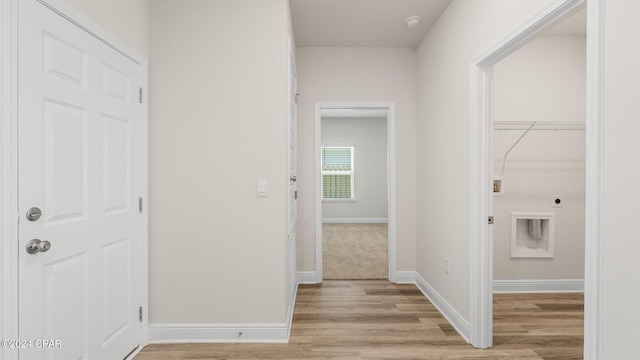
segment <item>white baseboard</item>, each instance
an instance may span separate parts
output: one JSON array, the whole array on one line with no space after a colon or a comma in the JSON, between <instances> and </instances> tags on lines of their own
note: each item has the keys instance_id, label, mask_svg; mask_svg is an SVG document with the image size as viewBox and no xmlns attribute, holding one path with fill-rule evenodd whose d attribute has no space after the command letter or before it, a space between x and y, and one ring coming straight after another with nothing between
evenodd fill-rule
<instances>
[{"instance_id":1,"label":"white baseboard","mask_svg":"<svg viewBox=\"0 0 640 360\"><path fill-rule=\"evenodd\" d=\"M316 277L316 272L314 271L298 271L297 274L297 279L299 284L314 284L318 283Z\"/></svg>"},{"instance_id":2,"label":"white baseboard","mask_svg":"<svg viewBox=\"0 0 640 360\"><path fill-rule=\"evenodd\" d=\"M237 343L288 343L293 317L298 285L297 281L293 287L293 291L288 308L287 315L285 323L261 323L253 324L249 323L231 324L149 324L149 329L150 343Z\"/></svg>"},{"instance_id":3,"label":"white baseboard","mask_svg":"<svg viewBox=\"0 0 640 360\"><path fill-rule=\"evenodd\" d=\"M149 324L150 343L228 343L239 342L262 343L286 343L288 339L289 328L286 323L262 323L258 324L241 323L237 324Z\"/></svg>"},{"instance_id":4,"label":"white baseboard","mask_svg":"<svg viewBox=\"0 0 640 360\"><path fill-rule=\"evenodd\" d=\"M324 223L388 223L388 218L323 218L322 221Z\"/></svg>"},{"instance_id":5,"label":"white baseboard","mask_svg":"<svg viewBox=\"0 0 640 360\"><path fill-rule=\"evenodd\" d=\"M493 280L493 293L543 293L566 292L584 292L584 279L562 279L560 280L552 279L546 280Z\"/></svg>"},{"instance_id":6,"label":"white baseboard","mask_svg":"<svg viewBox=\"0 0 640 360\"><path fill-rule=\"evenodd\" d=\"M142 344L137 348L124 359L125 360L131 360L135 358L135 356L139 354L146 345L144 344Z\"/></svg>"},{"instance_id":7,"label":"white baseboard","mask_svg":"<svg viewBox=\"0 0 640 360\"><path fill-rule=\"evenodd\" d=\"M290 302L288 307L287 316L287 337L286 342L288 343L292 326L293 316L295 308L296 300L297 296L298 284L297 278L296 277L295 283L293 287L293 294L291 295Z\"/></svg>"},{"instance_id":8,"label":"white baseboard","mask_svg":"<svg viewBox=\"0 0 640 360\"><path fill-rule=\"evenodd\" d=\"M460 315L454 307L450 304L433 288L417 273L415 273L415 284L456 330L467 342L470 342L470 323Z\"/></svg>"},{"instance_id":9,"label":"white baseboard","mask_svg":"<svg viewBox=\"0 0 640 360\"><path fill-rule=\"evenodd\" d=\"M416 284L416 272L414 271L397 271L396 274L396 280L395 282L399 284Z\"/></svg>"}]
</instances>

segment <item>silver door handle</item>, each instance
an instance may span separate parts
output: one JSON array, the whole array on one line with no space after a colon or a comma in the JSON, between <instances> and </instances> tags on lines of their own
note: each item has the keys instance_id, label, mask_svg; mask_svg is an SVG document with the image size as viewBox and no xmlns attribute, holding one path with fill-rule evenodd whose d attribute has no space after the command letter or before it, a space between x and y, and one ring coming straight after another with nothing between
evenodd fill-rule
<instances>
[{"instance_id":1,"label":"silver door handle","mask_svg":"<svg viewBox=\"0 0 640 360\"><path fill-rule=\"evenodd\" d=\"M51 248L51 244L48 240L42 241L39 239L32 239L27 243L26 250L28 254L35 254L39 252L46 252Z\"/></svg>"}]
</instances>

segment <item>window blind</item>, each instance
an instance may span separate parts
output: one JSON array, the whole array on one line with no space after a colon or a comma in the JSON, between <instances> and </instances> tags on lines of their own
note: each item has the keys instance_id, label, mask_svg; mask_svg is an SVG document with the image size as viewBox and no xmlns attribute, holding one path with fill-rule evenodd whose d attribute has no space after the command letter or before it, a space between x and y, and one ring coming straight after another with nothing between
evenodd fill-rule
<instances>
[{"instance_id":1,"label":"window blind","mask_svg":"<svg viewBox=\"0 0 640 360\"><path fill-rule=\"evenodd\" d=\"M322 197L325 199L353 199L353 147L321 147L322 185Z\"/></svg>"}]
</instances>

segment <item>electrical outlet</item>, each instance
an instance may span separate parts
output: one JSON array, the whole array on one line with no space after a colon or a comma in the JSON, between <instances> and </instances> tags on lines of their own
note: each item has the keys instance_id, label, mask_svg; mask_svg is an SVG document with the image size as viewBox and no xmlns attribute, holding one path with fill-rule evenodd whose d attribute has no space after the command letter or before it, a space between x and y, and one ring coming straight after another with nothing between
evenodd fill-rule
<instances>
[{"instance_id":1,"label":"electrical outlet","mask_svg":"<svg viewBox=\"0 0 640 360\"><path fill-rule=\"evenodd\" d=\"M449 260L448 258L444 258L444 273L448 275L449 273Z\"/></svg>"}]
</instances>

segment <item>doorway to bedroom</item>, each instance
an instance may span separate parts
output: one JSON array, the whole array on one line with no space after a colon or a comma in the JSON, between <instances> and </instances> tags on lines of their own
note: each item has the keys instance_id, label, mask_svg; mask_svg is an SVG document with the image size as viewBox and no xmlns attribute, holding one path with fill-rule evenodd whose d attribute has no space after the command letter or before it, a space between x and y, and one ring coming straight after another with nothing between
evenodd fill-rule
<instances>
[{"instance_id":1,"label":"doorway to bedroom","mask_svg":"<svg viewBox=\"0 0 640 360\"><path fill-rule=\"evenodd\" d=\"M372 279L390 279L392 261L395 257L395 247L391 230L395 228L390 209L390 136L390 107L361 107L326 107L319 110L317 120L319 128L317 170L318 221L320 225L320 233L317 239L319 262L323 280Z\"/></svg>"}]
</instances>

